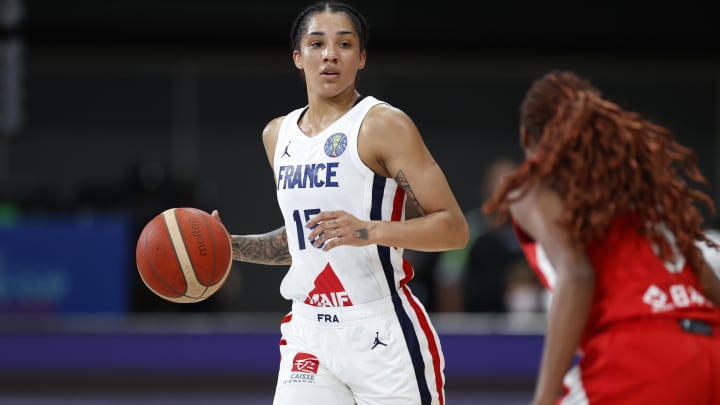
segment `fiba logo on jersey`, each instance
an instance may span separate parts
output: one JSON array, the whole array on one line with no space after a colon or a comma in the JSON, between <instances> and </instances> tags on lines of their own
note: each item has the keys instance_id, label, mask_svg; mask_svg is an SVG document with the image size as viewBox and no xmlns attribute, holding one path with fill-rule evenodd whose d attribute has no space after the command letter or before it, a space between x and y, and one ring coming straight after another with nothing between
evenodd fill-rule
<instances>
[{"instance_id":1,"label":"fiba logo on jersey","mask_svg":"<svg viewBox=\"0 0 720 405\"><path fill-rule=\"evenodd\" d=\"M347 136L342 133L336 133L329 136L326 141L324 145L324 150L327 156L332 157L337 157L341 155L345 150L347 146Z\"/></svg>"}]
</instances>

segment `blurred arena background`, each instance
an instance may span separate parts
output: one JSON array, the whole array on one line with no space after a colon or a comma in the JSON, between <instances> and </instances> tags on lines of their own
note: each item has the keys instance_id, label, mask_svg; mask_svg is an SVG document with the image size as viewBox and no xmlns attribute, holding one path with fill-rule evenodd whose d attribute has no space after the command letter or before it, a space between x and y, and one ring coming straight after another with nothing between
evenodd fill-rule
<instances>
[{"instance_id":1,"label":"blurred arena background","mask_svg":"<svg viewBox=\"0 0 720 405\"><path fill-rule=\"evenodd\" d=\"M164 303L142 285L134 265L135 240L145 223L166 208L180 206L218 210L232 233L260 233L282 224L259 132L268 120L305 103L305 88L291 62L288 35L293 18L308 2L291 0L252 2L212 0L0 0L0 402L14 404L197 402L270 404L277 363L278 322L289 307L277 290L285 269L236 263L224 289L203 303L188 305ZM424 5L411 0L353 1L370 22L368 66L361 74L359 89L401 107L414 118L465 210L480 206L480 190L492 162L500 158L521 159L516 137L519 102L531 81L550 68L572 69L592 79L609 97L670 127L681 142L693 149L710 183L708 193L720 200L720 29L710 5L673 2L665 6L609 2L587 4L507 1L482 3L450 1ZM435 266L438 257L409 252L417 273L411 284L431 312L445 349L449 404L512 404L529 402L541 346L545 315L541 308L482 311L444 305L448 291Z\"/></svg>"}]
</instances>

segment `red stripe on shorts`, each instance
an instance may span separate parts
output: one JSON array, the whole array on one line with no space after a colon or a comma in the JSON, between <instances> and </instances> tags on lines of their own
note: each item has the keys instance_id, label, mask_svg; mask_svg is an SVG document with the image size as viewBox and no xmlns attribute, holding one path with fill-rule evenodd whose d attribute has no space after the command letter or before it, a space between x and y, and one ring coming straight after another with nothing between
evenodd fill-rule
<instances>
[{"instance_id":1,"label":"red stripe on shorts","mask_svg":"<svg viewBox=\"0 0 720 405\"><path fill-rule=\"evenodd\" d=\"M420 323L421 328L425 336L428 343L429 349L432 359L435 378L436 391L441 405L444 405L443 387L442 374L440 368L440 358L438 346L428 320L424 312L420 308L408 288L403 283L402 288ZM404 268L406 262L404 260Z\"/></svg>"}]
</instances>

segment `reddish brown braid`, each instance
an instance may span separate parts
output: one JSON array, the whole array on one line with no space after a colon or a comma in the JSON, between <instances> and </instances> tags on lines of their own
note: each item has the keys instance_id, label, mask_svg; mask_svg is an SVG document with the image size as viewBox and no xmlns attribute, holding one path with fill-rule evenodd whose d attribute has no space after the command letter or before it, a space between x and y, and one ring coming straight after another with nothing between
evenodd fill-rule
<instances>
[{"instance_id":1,"label":"reddish brown braid","mask_svg":"<svg viewBox=\"0 0 720 405\"><path fill-rule=\"evenodd\" d=\"M534 82L524 99L521 108L521 124L535 143L533 157L525 161L513 175L508 176L503 184L482 208L486 214L498 213L500 221L508 217L509 193L514 190L526 190L533 183L542 181L554 188L563 200L565 210L558 224L568 230L573 240L581 246L602 235L618 215L631 211L640 215L641 224L664 224L675 237L677 246L696 272L702 264L703 256L695 244L696 240L715 246L702 232L703 218L695 203L702 202L715 214L713 201L707 194L691 186L687 179L699 184L708 184L697 165L694 152L676 142L671 131L646 119L637 113L624 110L614 103L602 98L600 91L589 82L568 71L553 71ZM641 231L648 240L661 247L660 256L667 261L673 256L660 227L643 225Z\"/></svg>"}]
</instances>

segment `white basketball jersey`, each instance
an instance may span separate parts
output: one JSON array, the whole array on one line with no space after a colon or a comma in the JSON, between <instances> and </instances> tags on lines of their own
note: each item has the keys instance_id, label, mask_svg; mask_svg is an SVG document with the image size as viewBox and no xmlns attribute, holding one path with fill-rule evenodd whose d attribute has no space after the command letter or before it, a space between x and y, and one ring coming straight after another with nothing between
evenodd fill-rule
<instances>
[{"instance_id":1,"label":"white basketball jersey","mask_svg":"<svg viewBox=\"0 0 720 405\"><path fill-rule=\"evenodd\" d=\"M283 297L316 306L351 306L375 301L395 294L400 285L407 283L413 276L412 267L402 257L402 249L373 245L363 247L339 246L327 252L313 246L308 239L310 230L305 226L308 220L321 211L344 210L363 220L404 220L405 193L395 181L376 174L361 161L357 149L359 129L368 111L374 106L383 102L371 97L365 97L334 123L317 135L308 138L299 128L298 121L307 107L296 109L286 116L280 127L274 158L274 167L278 200L285 223L292 263L281 284L280 290Z\"/></svg>"}]
</instances>

